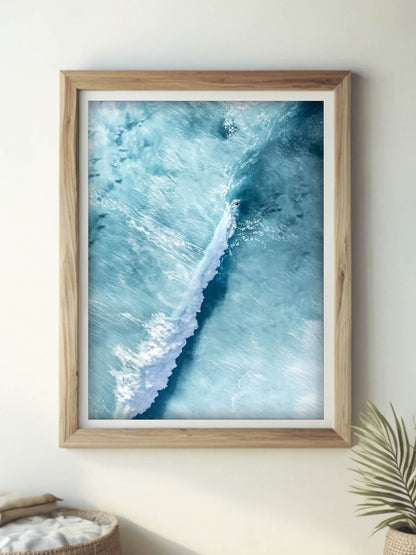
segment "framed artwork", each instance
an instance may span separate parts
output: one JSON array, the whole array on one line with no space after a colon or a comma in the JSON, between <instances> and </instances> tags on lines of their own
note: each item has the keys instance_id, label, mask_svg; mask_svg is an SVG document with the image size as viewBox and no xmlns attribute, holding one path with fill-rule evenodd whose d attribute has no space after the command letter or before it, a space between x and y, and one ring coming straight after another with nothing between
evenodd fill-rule
<instances>
[{"instance_id":1,"label":"framed artwork","mask_svg":"<svg viewBox=\"0 0 416 555\"><path fill-rule=\"evenodd\" d=\"M350 441L351 289L350 238L350 73L346 71L62 71L61 76L60 163L60 446L68 447L347 447Z\"/></svg>"}]
</instances>

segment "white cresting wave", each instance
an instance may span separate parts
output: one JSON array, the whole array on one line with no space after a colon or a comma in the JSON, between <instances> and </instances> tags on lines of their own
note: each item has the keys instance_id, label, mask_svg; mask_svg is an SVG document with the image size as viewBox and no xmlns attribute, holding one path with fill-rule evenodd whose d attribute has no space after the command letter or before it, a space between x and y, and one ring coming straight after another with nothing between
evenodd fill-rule
<instances>
[{"instance_id":1,"label":"white cresting wave","mask_svg":"<svg viewBox=\"0 0 416 555\"><path fill-rule=\"evenodd\" d=\"M197 315L200 311L204 299L203 292L209 283L217 273L221 258L228 246L228 240L233 235L236 225L236 215L238 200L226 205L223 215L216 228L211 241L196 269L186 293L182 298L179 306L171 316L161 313L155 314L146 326L149 337L140 343L136 351L119 345L115 347L114 354L121 364L121 370L111 370L116 380L116 408L114 414L114 419L131 419L147 410L158 396L160 390L166 388L170 376L176 365L176 360L181 353L189 337L193 335L198 326Z\"/></svg>"}]
</instances>

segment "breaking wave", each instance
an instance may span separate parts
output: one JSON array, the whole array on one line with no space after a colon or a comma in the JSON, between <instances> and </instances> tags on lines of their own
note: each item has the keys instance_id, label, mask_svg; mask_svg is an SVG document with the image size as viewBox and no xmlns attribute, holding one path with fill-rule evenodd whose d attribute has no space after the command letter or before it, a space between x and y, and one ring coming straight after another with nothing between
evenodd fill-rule
<instances>
[{"instance_id":1,"label":"breaking wave","mask_svg":"<svg viewBox=\"0 0 416 555\"><path fill-rule=\"evenodd\" d=\"M157 312L145 327L148 333L148 338L139 344L137 351L118 345L114 349L113 353L120 363L120 370L111 370L116 380L115 394L117 403L113 418L130 419L148 409L157 397L160 390L165 388L176 364L176 360L182 351L188 338L193 335L198 326L197 317L202 305L204 290L216 274L222 257L228 246L228 241L234 232L236 225L236 214L238 201L227 204L203 257L198 265L180 304L172 316Z\"/></svg>"}]
</instances>

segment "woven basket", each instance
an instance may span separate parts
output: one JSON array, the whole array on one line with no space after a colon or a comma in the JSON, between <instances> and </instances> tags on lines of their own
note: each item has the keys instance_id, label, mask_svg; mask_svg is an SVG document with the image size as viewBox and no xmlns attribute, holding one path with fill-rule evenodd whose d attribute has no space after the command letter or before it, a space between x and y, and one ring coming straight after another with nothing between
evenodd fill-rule
<instances>
[{"instance_id":1,"label":"woven basket","mask_svg":"<svg viewBox=\"0 0 416 555\"><path fill-rule=\"evenodd\" d=\"M416 555L416 535L402 532L389 527L386 537L385 547L384 551L384 555Z\"/></svg>"},{"instance_id":2,"label":"woven basket","mask_svg":"<svg viewBox=\"0 0 416 555\"><path fill-rule=\"evenodd\" d=\"M10 555L30 555L34 553L37 555L121 555L120 539L117 519L112 515L102 512L91 510L65 508L61 508L52 512L53 516L76 516L99 523L101 525L110 525L111 527L107 533L99 537L94 540L75 545L48 550L24 552L14 552Z\"/></svg>"}]
</instances>

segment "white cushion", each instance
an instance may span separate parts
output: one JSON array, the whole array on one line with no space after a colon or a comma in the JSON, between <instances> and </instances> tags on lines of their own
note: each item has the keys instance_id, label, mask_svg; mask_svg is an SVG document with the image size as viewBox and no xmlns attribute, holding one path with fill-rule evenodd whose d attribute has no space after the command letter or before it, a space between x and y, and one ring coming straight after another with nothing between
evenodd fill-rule
<instances>
[{"instance_id":1,"label":"white cushion","mask_svg":"<svg viewBox=\"0 0 416 555\"><path fill-rule=\"evenodd\" d=\"M0 553L16 552L23 551L37 551L51 549L79 544L87 541L91 541L109 532L111 525L104 525L76 516L42 516L44 515L22 518L6 524L0 527Z\"/></svg>"}]
</instances>

